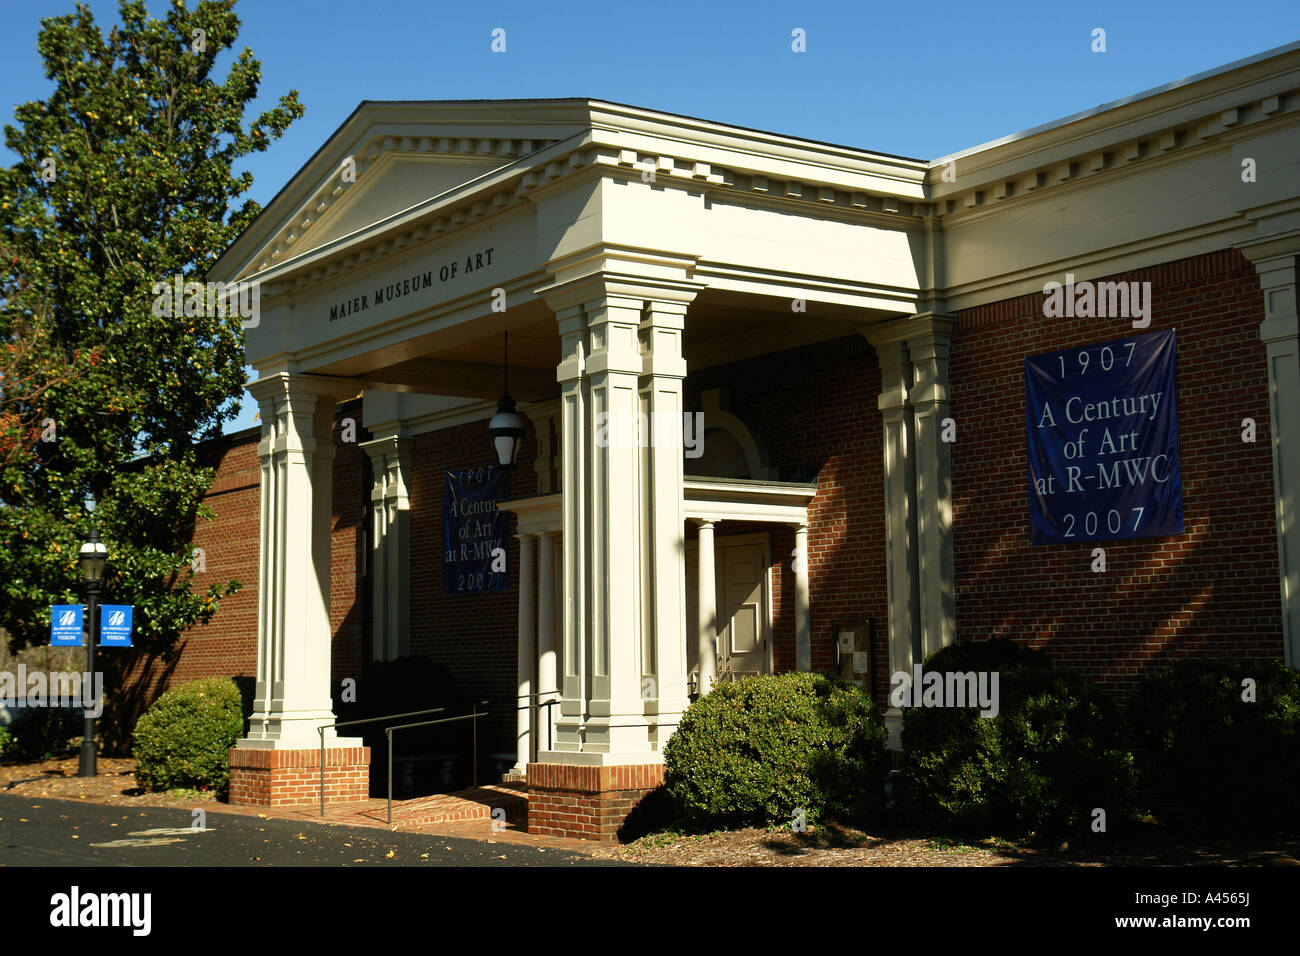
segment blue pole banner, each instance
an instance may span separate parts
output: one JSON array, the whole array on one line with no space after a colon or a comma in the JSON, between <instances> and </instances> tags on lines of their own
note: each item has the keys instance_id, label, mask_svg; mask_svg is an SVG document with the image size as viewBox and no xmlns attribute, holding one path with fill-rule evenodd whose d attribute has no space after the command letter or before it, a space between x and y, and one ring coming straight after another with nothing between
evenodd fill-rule
<instances>
[{"instance_id":1,"label":"blue pole banner","mask_svg":"<svg viewBox=\"0 0 1300 956\"><path fill-rule=\"evenodd\" d=\"M83 605L52 605L51 610L51 646L83 646Z\"/></svg>"},{"instance_id":2,"label":"blue pole banner","mask_svg":"<svg viewBox=\"0 0 1300 956\"><path fill-rule=\"evenodd\" d=\"M498 502L509 495L509 472L494 465L478 469L446 472L446 487L444 498L444 593L465 594L504 590L510 585L506 564L508 515L498 509Z\"/></svg>"},{"instance_id":3,"label":"blue pole banner","mask_svg":"<svg viewBox=\"0 0 1300 956\"><path fill-rule=\"evenodd\" d=\"M1087 346L1032 356L1025 360L1028 493L1031 541L1035 545L1177 535L1183 533L1178 419L1175 331L1165 330Z\"/></svg>"},{"instance_id":4,"label":"blue pole banner","mask_svg":"<svg viewBox=\"0 0 1300 956\"><path fill-rule=\"evenodd\" d=\"M99 646L132 647L133 605L102 605L100 609L101 616L100 621Z\"/></svg>"}]
</instances>

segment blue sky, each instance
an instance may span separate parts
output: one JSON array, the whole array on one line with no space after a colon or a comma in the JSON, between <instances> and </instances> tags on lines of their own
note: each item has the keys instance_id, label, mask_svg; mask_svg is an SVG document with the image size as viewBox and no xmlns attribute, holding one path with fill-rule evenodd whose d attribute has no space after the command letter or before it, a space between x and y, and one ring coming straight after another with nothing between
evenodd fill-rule
<instances>
[{"instance_id":1,"label":"blue sky","mask_svg":"<svg viewBox=\"0 0 1300 956\"><path fill-rule=\"evenodd\" d=\"M363 99L447 99L588 96L906 156L933 159L1300 39L1300 2L1270 0L1234 5L1198 0L1073 5L1032 2L890 4L842 2L656 3L444 3L432 0L240 0L236 8L243 24L239 47L250 46L263 64L262 108L292 87L298 90L307 112L269 151L246 162L256 177L252 197L265 204ZM49 94L34 43L41 19L72 11L72 0L0 0L0 86L6 123L15 104ZM117 0L90 0L89 6L104 29L116 21ZM491 52L491 31L506 30L506 53ZM1106 30L1106 53L1092 52L1092 30ZM792 52L791 31L805 30L807 52ZM252 424L253 408L248 403L230 431ZM159 16L169 4L150 0L148 9Z\"/></svg>"}]
</instances>

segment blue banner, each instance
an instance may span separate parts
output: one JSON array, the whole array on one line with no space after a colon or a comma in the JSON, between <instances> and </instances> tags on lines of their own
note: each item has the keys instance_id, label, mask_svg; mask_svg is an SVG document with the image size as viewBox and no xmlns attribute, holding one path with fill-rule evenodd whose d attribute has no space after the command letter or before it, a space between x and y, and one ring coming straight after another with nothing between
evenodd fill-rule
<instances>
[{"instance_id":1,"label":"blue banner","mask_svg":"<svg viewBox=\"0 0 1300 956\"><path fill-rule=\"evenodd\" d=\"M51 646L83 646L83 605L52 605L51 610Z\"/></svg>"},{"instance_id":2,"label":"blue banner","mask_svg":"<svg viewBox=\"0 0 1300 956\"><path fill-rule=\"evenodd\" d=\"M132 647L133 605L102 605L101 610L99 640L100 646Z\"/></svg>"},{"instance_id":3,"label":"blue banner","mask_svg":"<svg viewBox=\"0 0 1300 956\"><path fill-rule=\"evenodd\" d=\"M509 495L508 472L495 465L479 469L446 472L446 488L444 498L444 592L462 594L502 590L510 586L506 563L508 515L497 508L498 502Z\"/></svg>"},{"instance_id":4,"label":"blue banner","mask_svg":"<svg viewBox=\"0 0 1300 956\"><path fill-rule=\"evenodd\" d=\"M1182 534L1183 524L1177 405L1176 341L1173 329L1072 349L1032 356L1025 361L1028 495L1032 544L1099 541Z\"/></svg>"}]
</instances>

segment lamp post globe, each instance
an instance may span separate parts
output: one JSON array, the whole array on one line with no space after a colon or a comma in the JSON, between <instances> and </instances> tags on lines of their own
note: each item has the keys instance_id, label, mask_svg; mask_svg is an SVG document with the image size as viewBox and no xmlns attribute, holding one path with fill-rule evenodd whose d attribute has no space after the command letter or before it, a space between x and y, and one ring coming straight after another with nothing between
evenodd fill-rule
<instances>
[{"instance_id":1,"label":"lamp post globe","mask_svg":"<svg viewBox=\"0 0 1300 956\"><path fill-rule=\"evenodd\" d=\"M107 558L107 549L101 541L97 530L92 529L89 533L79 552L79 564L81 571L83 583L88 584L101 582Z\"/></svg>"},{"instance_id":2,"label":"lamp post globe","mask_svg":"<svg viewBox=\"0 0 1300 956\"><path fill-rule=\"evenodd\" d=\"M100 539L96 529L92 529L79 550L79 563L89 619L87 627L87 673L91 687L97 686L94 680L94 656L98 635L98 621L97 616L99 592L107 560L107 549ZM97 761L95 745L95 719L91 714L95 702L85 701L83 692L83 701L87 706L84 722L82 743L80 753L78 777L92 777L97 775Z\"/></svg>"}]
</instances>

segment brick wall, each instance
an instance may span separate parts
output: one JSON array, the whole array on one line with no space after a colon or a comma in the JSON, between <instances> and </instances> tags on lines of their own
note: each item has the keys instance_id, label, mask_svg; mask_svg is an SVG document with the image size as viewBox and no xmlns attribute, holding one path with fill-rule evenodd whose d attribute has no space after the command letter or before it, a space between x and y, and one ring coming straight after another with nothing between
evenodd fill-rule
<instances>
[{"instance_id":1,"label":"brick wall","mask_svg":"<svg viewBox=\"0 0 1300 956\"><path fill-rule=\"evenodd\" d=\"M319 750L232 749L230 753L229 803L234 804L266 806L285 806L311 803L319 800L321 791L321 763ZM369 796L369 747L352 748L327 748L324 752L325 776L325 799L330 802L351 802L367 800Z\"/></svg>"},{"instance_id":2,"label":"brick wall","mask_svg":"<svg viewBox=\"0 0 1300 956\"><path fill-rule=\"evenodd\" d=\"M514 753L517 683L519 541L515 538L516 518L507 514L509 534L507 561L510 584L506 590L474 594L445 594L443 590L443 501L446 471L479 468L496 461L484 420L414 437L411 484L411 539L410 647L412 654L423 654L447 668L456 680L457 689L466 703L489 699L491 716L480 723L480 733L489 751ZM531 421L510 479L510 496L521 497L536 494L536 441Z\"/></svg>"},{"instance_id":3,"label":"brick wall","mask_svg":"<svg viewBox=\"0 0 1300 956\"><path fill-rule=\"evenodd\" d=\"M1257 277L1250 263L1236 251L1223 251L1107 278L1152 283L1152 331L1176 327L1184 535L1106 542L1107 572L1090 572L1093 543L1030 546L1025 453L1024 359L1029 355L1119 338L1135 332L1128 319L1044 318L1041 292L961 312L952 350L950 413L957 423L957 441L952 446L957 633L960 640L1005 635L1046 650L1056 661L1089 675L1123 698L1150 666L1176 656L1240 656L1279 659L1283 657L1265 354L1257 332L1264 315ZM1247 445L1240 438L1243 418L1258 422L1257 442Z\"/></svg>"},{"instance_id":4,"label":"brick wall","mask_svg":"<svg viewBox=\"0 0 1300 956\"><path fill-rule=\"evenodd\" d=\"M624 822L644 796L663 784L664 764L621 766L578 766L534 763L528 765L529 796L528 801L528 832L609 842L615 841Z\"/></svg>"},{"instance_id":5,"label":"brick wall","mask_svg":"<svg viewBox=\"0 0 1300 956\"><path fill-rule=\"evenodd\" d=\"M202 503L215 514L211 521L197 521L192 543L203 552L204 568L195 574L191 590L202 595L210 585L239 580L243 585L240 591L224 600L209 623L191 629L180 637L182 653L173 672L168 676L167 687L213 676L256 676L256 661L260 466L257 451L260 429L250 429L228 437L218 460L216 476Z\"/></svg>"},{"instance_id":6,"label":"brick wall","mask_svg":"<svg viewBox=\"0 0 1300 956\"><path fill-rule=\"evenodd\" d=\"M367 529L371 489L367 454L359 445L371 438L370 433L361 428L361 401L357 400L339 408L334 429L336 456L333 469L333 494L334 510L332 526L331 573L332 687L339 688L342 678L360 676L363 658L369 654L368 637L364 636L362 590L366 587L365 570L369 560ZM356 441L342 442L342 423L347 417L356 421Z\"/></svg>"}]
</instances>

